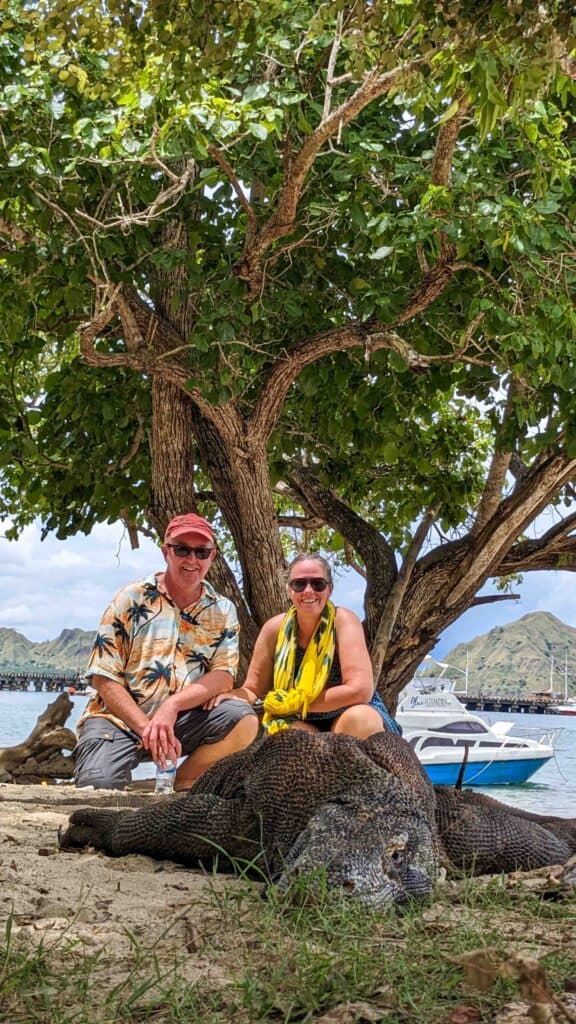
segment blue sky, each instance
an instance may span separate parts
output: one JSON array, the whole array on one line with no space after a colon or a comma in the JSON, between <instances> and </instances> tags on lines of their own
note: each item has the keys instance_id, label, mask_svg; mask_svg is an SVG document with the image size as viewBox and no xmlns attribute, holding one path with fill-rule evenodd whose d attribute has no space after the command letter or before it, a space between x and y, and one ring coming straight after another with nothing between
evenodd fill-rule
<instances>
[{"instance_id":1,"label":"blue sky","mask_svg":"<svg viewBox=\"0 0 576 1024\"><path fill-rule=\"evenodd\" d=\"M13 627L32 641L52 640L65 628L77 627L89 630L96 629L102 613L112 595L124 584L163 567L162 553L150 539L143 538L137 551L131 550L127 536L120 526L100 525L88 537L80 535L61 542L51 536L41 541L39 528L29 526L17 542L9 542L0 534L0 627ZM576 627L576 591L573 574L565 572L539 572L526 575L522 584L514 588L521 596L518 602L508 601L471 609L444 633L434 651L435 656L441 658L458 643L468 640L494 627L517 619L526 613L541 610L551 612L568 624ZM352 570L336 582L335 601L362 613L363 580Z\"/></svg>"}]
</instances>

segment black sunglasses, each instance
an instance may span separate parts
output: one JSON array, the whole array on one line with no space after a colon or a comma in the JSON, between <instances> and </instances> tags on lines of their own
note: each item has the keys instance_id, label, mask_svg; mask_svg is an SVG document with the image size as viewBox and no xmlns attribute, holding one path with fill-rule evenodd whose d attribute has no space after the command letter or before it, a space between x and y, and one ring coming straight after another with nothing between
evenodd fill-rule
<instances>
[{"instance_id":1,"label":"black sunglasses","mask_svg":"<svg viewBox=\"0 0 576 1024\"><path fill-rule=\"evenodd\" d=\"M288 581L288 587L297 593L302 593L308 584L309 584L314 592L319 593L323 592L329 585L328 581L322 578L298 578Z\"/></svg>"},{"instance_id":2,"label":"black sunglasses","mask_svg":"<svg viewBox=\"0 0 576 1024\"><path fill-rule=\"evenodd\" d=\"M168 544L165 546L172 548L176 556L183 558L188 556L193 553L198 560L207 560L215 549L212 547L190 547L185 544Z\"/></svg>"}]
</instances>

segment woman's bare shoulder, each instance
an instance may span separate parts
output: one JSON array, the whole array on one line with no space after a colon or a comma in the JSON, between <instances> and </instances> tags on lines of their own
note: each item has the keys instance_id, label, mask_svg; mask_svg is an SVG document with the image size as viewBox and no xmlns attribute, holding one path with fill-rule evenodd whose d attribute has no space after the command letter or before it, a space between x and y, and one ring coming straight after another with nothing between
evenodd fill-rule
<instances>
[{"instance_id":1,"label":"woman's bare shoulder","mask_svg":"<svg viewBox=\"0 0 576 1024\"><path fill-rule=\"evenodd\" d=\"M362 626L361 621L356 613L349 609L339 606L336 610L336 625L340 624L345 625L354 623Z\"/></svg>"},{"instance_id":2,"label":"woman's bare shoulder","mask_svg":"<svg viewBox=\"0 0 576 1024\"><path fill-rule=\"evenodd\" d=\"M284 614L279 614L272 617L265 622L261 629L260 636L267 639L271 637L276 637L279 631L284 618Z\"/></svg>"}]
</instances>

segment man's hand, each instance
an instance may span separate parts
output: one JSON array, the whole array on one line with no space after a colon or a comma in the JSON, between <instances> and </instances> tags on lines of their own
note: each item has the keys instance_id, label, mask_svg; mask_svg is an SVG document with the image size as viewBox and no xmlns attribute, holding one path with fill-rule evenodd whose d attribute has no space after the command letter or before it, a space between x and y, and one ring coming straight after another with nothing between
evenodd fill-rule
<instances>
[{"instance_id":1,"label":"man's hand","mask_svg":"<svg viewBox=\"0 0 576 1024\"><path fill-rule=\"evenodd\" d=\"M154 761L164 769L169 761L176 763L181 754L181 744L175 735L174 728L177 716L177 711L172 709L167 702L158 708L141 734L142 746L150 752Z\"/></svg>"}]
</instances>

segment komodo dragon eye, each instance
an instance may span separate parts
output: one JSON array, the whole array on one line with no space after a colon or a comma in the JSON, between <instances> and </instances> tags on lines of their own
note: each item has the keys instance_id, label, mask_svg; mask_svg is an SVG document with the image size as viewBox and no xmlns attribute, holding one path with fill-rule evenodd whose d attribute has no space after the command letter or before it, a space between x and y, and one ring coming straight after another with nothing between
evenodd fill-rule
<instances>
[{"instance_id":1,"label":"komodo dragon eye","mask_svg":"<svg viewBox=\"0 0 576 1024\"><path fill-rule=\"evenodd\" d=\"M404 863L406 859L406 850L408 839L407 835L401 834L393 839L385 848L384 854L386 862L397 868L401 867Z\"/></svg>"}]
</instances>

